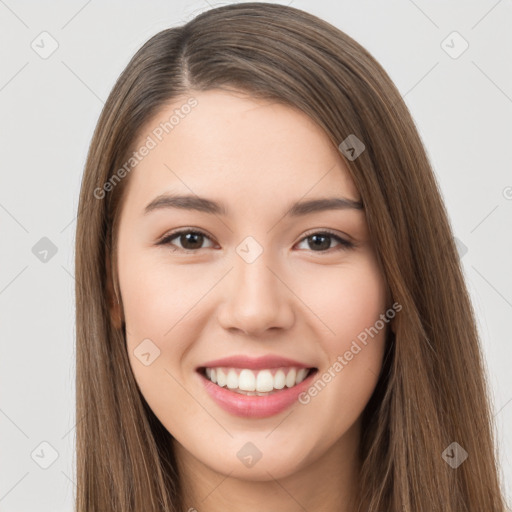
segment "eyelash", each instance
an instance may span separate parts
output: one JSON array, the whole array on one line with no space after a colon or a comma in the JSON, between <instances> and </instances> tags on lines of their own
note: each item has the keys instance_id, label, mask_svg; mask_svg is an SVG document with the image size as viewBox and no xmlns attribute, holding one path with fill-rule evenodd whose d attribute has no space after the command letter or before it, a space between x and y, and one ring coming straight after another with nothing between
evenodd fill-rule
<instances>
[{"instance_id":1,"label":"eyelash","mask_svg":"<svg viewBox=\"0 0 512 512\"><path fill-rule=\"evenodd\" d=\"M315 231L307 234L298 242L300 243L315 235L327 235L337 241L340 245L338 248L330 248L326 250L316 251L311 250L311 252L324 253L331 253L333 249L334 251L351 249L355 247L354 243L342 238L339 235L327 229L322 231ZM172 240L184 234L190 234L201 235L211 241L210 236L200 230L194 229L182 229L177 231L170 233L163 238L157 245L167 245L171 246L171 240ZM197 253L201 249L186 249L173 246L171 251L175 252L178 251L186 253Z\"/></svg>"}]
</instances>

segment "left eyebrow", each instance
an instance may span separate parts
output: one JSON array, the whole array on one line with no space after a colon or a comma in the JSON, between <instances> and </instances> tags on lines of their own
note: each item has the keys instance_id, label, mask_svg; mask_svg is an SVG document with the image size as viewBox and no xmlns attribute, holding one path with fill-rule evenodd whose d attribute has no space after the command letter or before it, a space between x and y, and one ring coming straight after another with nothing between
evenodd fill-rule
<instances>
[{"instance_id":1,"label":"left eyebrow","mask_svg":"<svg viewBox=\"0 0 512 512\"><path fill-rule=\"evenodd\" d=\"M229 213L224 205L209 199L193 195L172 195L164 194L157 197L146 206L144 212L145 215L153 211L162 209L173 208L189 210L194 210L211 214L226 216ZM336 210L349 209L362 210L364 209L362 201L357 201L352 199L335 197L333 198L321 198L310 200L297 202L292 205L285 215L289 215L293 217L303 216L312 213L328 210Z\"/></svg>"},{"instance_id":2,"label":"left eyebrow","mask_svg":"<svg viewBox=\"0 0 512 512\"><path fill-rule=\"evenodd\" d=\"M346 198L323 198L317 199L294 203L287 213L288 214L293 217L301 216L316 212L328 210L351 209L364 210L362 201L357 201Z\"/></svg>"}]
</instances>

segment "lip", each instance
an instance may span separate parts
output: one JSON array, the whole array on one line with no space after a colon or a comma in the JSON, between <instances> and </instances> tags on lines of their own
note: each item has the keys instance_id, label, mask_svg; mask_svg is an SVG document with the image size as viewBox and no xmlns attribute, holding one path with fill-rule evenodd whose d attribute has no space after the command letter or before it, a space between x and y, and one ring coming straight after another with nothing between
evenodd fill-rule
<instances>
[{"instance_id":1,"label":"lip","mask_svg":"<svg viewBox=\"0 0 512 512\"><path fill-rule=\"evenodd\" d=\"M285 388L267 396L259 396L255 395L251 396L241 394L219 386L211 381L199 371L196 372L199 376L206 391L216 404L229 413L239 417L250 418L264 418L276 415L285 410L298 400L299 395L309 387L318 371L316 368L300 383L290 388ZM297 365L302 367L311 368L303 365Z\"/></svg>"},{"instance_id":2,"label":"lip","mask_svg":"<svg viewBox=\"0 0 512 512\"><path fill-rule=\"evenodd\" d=\"M305 364L291 359L275 355L267 355L255 358L244 355L236 355L207 362L195 369L221 367L242 368L257 370L262 369L269 369L283 367L311 368L315 366Z\"/></svg>"}]
</instances>

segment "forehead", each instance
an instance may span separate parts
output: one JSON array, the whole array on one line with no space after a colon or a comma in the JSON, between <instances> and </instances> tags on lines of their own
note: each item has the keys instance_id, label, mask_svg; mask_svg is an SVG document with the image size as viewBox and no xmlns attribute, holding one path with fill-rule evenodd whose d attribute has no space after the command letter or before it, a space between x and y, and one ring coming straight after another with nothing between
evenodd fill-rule
<instances>
[{"instance_id":1,"label":"forehead","mask_svg":"<svg viewBox=\"0 0 512 512\"><path fill-rule=\"evenodd\" d=\"M295 108L268 100L256 99L241 93L212 90L197 92L174 100L159 111L142 129L135 146L135 150L145 145L151 148L130 173L130 183L125 200L145 204L156 196L171 190L226 199L236 198L249 204L257 199L268 204L287 202L312 194L316 197L337 193L351 199L359 199L359 194L337 149L318 125L304 113ZM181 108L193 97L196 103L193 108Z\"/></svg>"}]
</instances>

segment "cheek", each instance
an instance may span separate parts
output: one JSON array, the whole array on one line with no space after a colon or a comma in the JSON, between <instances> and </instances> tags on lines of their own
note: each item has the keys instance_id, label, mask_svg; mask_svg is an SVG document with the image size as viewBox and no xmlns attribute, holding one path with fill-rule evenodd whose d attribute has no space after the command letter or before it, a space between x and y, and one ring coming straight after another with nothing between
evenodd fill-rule
<instances>
[{"instance_id":1,"label":"cheek","mask_svg":"<svg viewBox=\"0 0 512 512\"><path fill-rule=\"evenodd\" d=\"M210 280L204 280L195 278L178 266L167 264L160 259L140 256L131 258L119 263L119 275L127 328L133 336L153 337L161 342L167 339L175 338L175 332L180 329L182 325L189 324L194 316L194 307L211 286Z\"/></svg>"},{"instance_id":2,"label":"cheek","mask_svg":"<svg viewBox=\"0 0 512 512\"><path fill-rule=\"evenodd\" d=\"M126 326L127 349L130 363L137 384L144 398L154 413L171 432L177 426L176 411L179 411L179 417L193 417L198 414L193 402L182 384L186 371L182 364L191 340L195 338L194 305L208 290L208 282L194 282L192 287L186 273L153 258L145 258L132 253L131 258L119 259L119 276ZM203 289L197 289L201 283Z\"/></svg>"},{"instance_id":3,"label":"cheek","mask_svg":"<svg viewBox=\"0 0 512 512\"><path fill-rule=\"evenodd\" d=\"M326 423L338 426L332 432L343 432L361 413L375 388L381 368L389 322L382 322L381 315L386 315L386 288L385 281L373 256L359 259L357 264L341 267L336 271L330 268L324 279L310 282L308 305L322 321L325 326L321 340L321 346L326 358L324 365L301 403L310 404ZM322 281L329 284L322 287ZM345 411L340 416L340 410Z\"/></svg>"},{"instance_id":4,"label":"cheek","mask_svg":"<svg viewBox=\"0 0 512 512\"><path fill-rule=\"evenodd\" d=\"M322 341L325 349L331 356L347 349L353 339L374 325L386 308L386 288L385 281L372 254L360 256L352 262L336 267L326 267L314 273L304 271L301 276L295 278L301 290L301 296L306 298L307 305L321 322L322 330L326 333Z\"/></svg>"},{"instance_id":5,"label":"cheek","mask_svg":"<svg viewBox=\"0 0 512 512\"><path fill-rule=\"evenodd\" d=\"M198 290L187 281L185 273L172 268L155 258L147 258L133 254L128 258L119 258L119 277L126 327L127 350L134 375L145 398L158 410L157 402L164 397L173 397L187 403L186 396L181 396L182 390L176 380L183 380L181 363L187 350L189 341L194 335L193 317L193 306L207 290L207 283L203 283L204 290Z\"/></svg>"}]
</instances>

